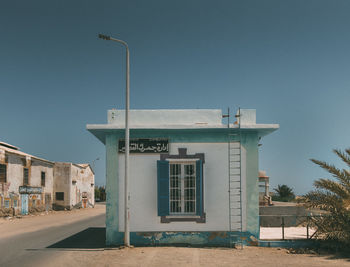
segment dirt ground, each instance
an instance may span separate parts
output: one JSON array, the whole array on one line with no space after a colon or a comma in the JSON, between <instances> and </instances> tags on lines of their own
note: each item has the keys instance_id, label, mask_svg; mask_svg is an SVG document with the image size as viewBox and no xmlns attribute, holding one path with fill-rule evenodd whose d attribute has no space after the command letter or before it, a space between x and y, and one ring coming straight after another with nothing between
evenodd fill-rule
<instances>
[{"instance_id":1,"label":"dirt ground","mask_svg":"<svg viewBox=\"0 0 350 267\"><path fill-rule=\"evenodd\" d=\"M21 262L20 266L134 266L170 267L173 266L244 266L296 266L300 267L305 266L335 266L339 267L344 266L350 266L350 257L336 257L333 255L321 255L313 253L305 254L292 254L289 250L276 248L246 247L242 249L214 248L166 247L148 247L126 248L121 249L117 248L108 249L108 248L87 249L77 248L48 248L46 243L33 249L25 248L26 254L35 260L33 261ZM17 237L21 234L34 232L40 229L53 227L64 224L75 222L95 216L102 215L105 211L105 205L96 205L95 209L68 211L52 212L46 215L26 216L20 219L0 219L0 240L5 237L9 239Z\"/></svg>"},{"instance_id":2,"label":"dirt ground","mask_svg":"<svg viewBox=\"0 0 350 267\"><path fill-rule=\"evenodd\" d=\"M246 247L242 250L238 249L210 248L188 248L166 247L145 247L141 248L130 248L105 250L75 251L57 251L57 257L37 263L41 266L138 266L166 267L191 266L268 266L296 266L300 267L305 266L309 267L314 266L350 266L350 260L345 258L334 258L334 256L325 255L323 256L311 254L289 254L287 249L250 247Z\"/></svg>"}]
</instances>

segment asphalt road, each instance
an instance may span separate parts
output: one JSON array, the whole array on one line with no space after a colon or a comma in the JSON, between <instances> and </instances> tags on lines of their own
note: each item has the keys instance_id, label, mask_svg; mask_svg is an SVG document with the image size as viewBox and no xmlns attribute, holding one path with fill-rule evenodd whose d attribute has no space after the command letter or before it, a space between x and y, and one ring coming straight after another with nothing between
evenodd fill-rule
<instances>
[{"instance_id":1,"label":"asphalt road","mask_svg":"<svg viewBox=\"0 0 350 267\"><path fill-rule=\"evenodd\" d=\"M90 217L88 212L84 211L82 216L72 222L68 219L71 215L67 211L65 216L51 216L52 226L50 228L50 222L44 227L27 232L25 228L31 218L28 218L23 227L23 231L10 236L2 235L1 232L7 228L0 224L0 266L40 266L43 259L53 258L59 256L59 252L63 250L72 250L77 249L81 250L88 249L103 249L105 241L105 214L100 212L97 216L95 211ZM34 223L42 218L38 218ZM76 216L79 211L74 214ZM42 216L43 218L47 216Z\"/></svg>"}]
</instances>

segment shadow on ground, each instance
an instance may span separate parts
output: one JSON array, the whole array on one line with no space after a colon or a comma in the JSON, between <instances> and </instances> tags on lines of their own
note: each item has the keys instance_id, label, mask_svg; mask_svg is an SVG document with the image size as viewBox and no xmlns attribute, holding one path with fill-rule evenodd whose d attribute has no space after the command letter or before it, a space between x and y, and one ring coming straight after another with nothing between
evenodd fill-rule
<instances>
[{"instance_id":1,"label":"shadow on ground","mask_svg":"<svg viewBox=\"0 0 350 267\"><path fill-rule=\"evenodd\" d=\"M96 227L92 227L84 230L67 238L47 247L48 248L56 248L79 249L92 249L105 248L105 241L106 229L103 227L100 228Z\"/></svg>"}]
</instances>

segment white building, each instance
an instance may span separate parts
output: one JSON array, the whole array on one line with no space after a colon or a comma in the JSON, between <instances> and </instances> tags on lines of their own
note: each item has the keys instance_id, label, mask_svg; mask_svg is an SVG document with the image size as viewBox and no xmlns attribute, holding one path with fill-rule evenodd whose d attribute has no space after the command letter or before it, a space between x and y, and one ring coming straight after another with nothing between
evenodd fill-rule
<instances>
[{"instance_id":1,"label":"white building","mask_svg":"<svg viewBox=\"0 0 350 267\"><path fill-rule=\"evenodd\" d=\"M89 164L75 164L71 163L55 162L54 169L54 180L55 202L54 206L58 209L63 208L70 209L79 207L85 208L89 207L93 207L95 203L94 198L94 174Z\"/></svg>"},{"instance_id":2,"label":"white building","mask_svg":"<svg viewBox=\"0 0 350 267\"><path fill-rule=\"evenodd\" d=\"M43 159L34 156L20 151L17 147L1 142L0 143L0 208L4 208L6 209L13 208L15 213L20 212L26 214L31 211L44 210L51 209L53 196L53 169L54 163L50 161Z\"/></svg>"},{"instance_id":3,"label":"white building","mask_svg":"<svg viewBox=\"0 0 350 267\"><path fill-rule=\"evenodd\" d=\"M59 207L63 206L68 208L77 207L88 207L94 205L94 174L89 164L55 163L26 153L22 152L16 147L6 143L0 142L0 216L3 215L16 213L27 214L29 212L49 210L54 206ZM66 176L62 174L59 167L61 164L68 167L68 172ZM65 195L63 203L61 200L62 194Z\"/></svg>"},{"instance_id":4,"label":"white building","mask_svg":"<svg viewBox=\"0 0 350 267\"><path fill-rule=\"evenodd\" d=\"M225 246L238 242L256 242L259 236L259 199L258 176L258 141L264 136L278 129L278 124L256 124L255 110L244 110L238 111L236 124L223 124L221 110L130 110L130 117L130 236L132 245L181 244ZM109 110L107 124L87 125L87 129L106 146L107 173L106 239L107 245L123 245L124 229L124 188L125 112L121 110Z\"/></svg>"}]
</instances>

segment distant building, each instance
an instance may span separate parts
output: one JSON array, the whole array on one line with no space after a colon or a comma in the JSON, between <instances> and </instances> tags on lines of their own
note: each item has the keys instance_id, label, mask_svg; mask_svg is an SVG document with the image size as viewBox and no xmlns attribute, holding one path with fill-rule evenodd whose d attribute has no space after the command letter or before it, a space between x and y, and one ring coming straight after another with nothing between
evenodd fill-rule
<instances>
[{"instance_id":1,"label":"distant building","mask_svg":"<svg viewBox=\"0 0 350 267\"><path fill-rule=\"evenodd\" d=\"M221 110L194 110L130 110L130 118L130 219L130 241L132 245L170 245L179 244L219 246L229 246L239 242L254 244L259 237L259 212L258 149L259 140L279 128L279 124L256 124L256 111L251 109L240 109L231 121L238 120L232 124L223 124ZM108 124L87 125L87 129L106 146L106 189L107 193L106 218L106 245L123 245L124 229L124 212L125 114L124 110L108 110Z\"/></svg>"},{"instance_id":2,"label":"distant building","mask_svg":"<svg viewBox=\"0 0 350 267\"><path fill-rule=\"evenodd\" d=\"M19 213L26 214L31 211L50 209L52 207L53 191L53 169L54 163L50 161L43 159L34 156L20 151L17 147L1 142L0 143L0 208L13 208L15 213Z\"/></svg>"},{"instance_id":3,"label":"distant building","mask_svg":"<svg viewBox=\"0 0 350 267\"><path fill-rule=\"evenodd\" d=\"M34 211L42 211L52 209L53 204L56 204L56 191L55 186L62 183L59 176L54 177L54 170L56 163L22 152L14 146L0 141L0 216L8 214L27 214ZM73 199L70 203L75 203L72 205L67 205L67 207L79 206L78 204L80 200L82 203L81 207L85 207L94 205L93 198L93 194L94 174L88 164L74 164L68 163L75 167L70 168L75 172L69 177L74 177L66 187L70 193L69 199ZM92 193L92 202L90 200Z\"/></svg>"},{"instance_id":4,"label":"distant building","mask_svg":"<svg viewBox=\"0 0 350 267\"><path fill-rule=\"evenodd\" d=\"M54 205L56 209L67 208L65 209L70 209L79 207L85 208L94 206L95 202L94 197L94 174L89 164L79 164L56 162L54 166L54 186L55 198Z\"/></svg>"}]
</instances>

